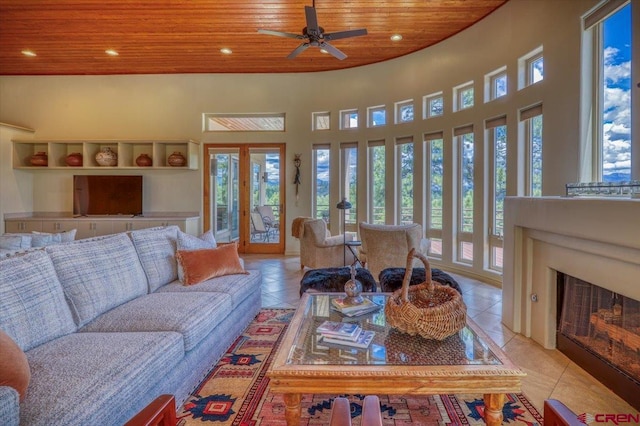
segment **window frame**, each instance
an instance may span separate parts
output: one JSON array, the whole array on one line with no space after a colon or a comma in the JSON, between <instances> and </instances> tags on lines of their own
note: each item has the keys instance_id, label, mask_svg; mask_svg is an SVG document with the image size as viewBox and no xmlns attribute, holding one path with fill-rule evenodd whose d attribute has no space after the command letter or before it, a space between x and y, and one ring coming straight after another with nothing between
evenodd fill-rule
<instances>
[{"instance_id":1,"label":"window frame","mask_svg":"<svg viewBox=\"0 0 640 426\"><path fill-rule=\"evenodd\" d=\"M340 143L340 164L341 190L340 199L346 198L353 206L345 212L345 224L342 226L350 225L352 228L357 222L358 176L358 146L357 142ZM351 174L351 155L355 154L355 171ZM354 196L350 197L353 191ZM352 182L352 176L355 180Z\"/></svg>"},{"instance_id":2,"label":"window frame","mask_svg":"<svg viewBox=\"0 0 640 426\"><path fill-rule=\"evenodd\" d=\"M312 112L312 131L324 131L331 130L331 113L328 111L324 111L320 112ZM322 121L326 121L327 126L325 127L317 125Z\"/></svg>"},{"instance_id":3,"label":"window frame","mask_svg":"<svg viewBox=\"0 0 640 426\"><path fill-rule=\"evenodd\" d=\"M456 177L456 187L455 191L456 195L456 229L455 231L457 246L455 261L462 264L473 265L474 261L473 249L474 245L473 239L474 231L476 226L475 209L475 200L473 198L471 225L471 231L464 231L464 190L463 186L464 178L463 174L464 170L463 164L464 158L464 147L465 137L469 135L473 138L473 169L472 176L475 172L477 155L475 136L473 125L469 125L454 129L454 138L457 156L456 166L457 170ZM469 259L463 257L465 244L470 244L472 249L471 258ZM475 190L477 182L474 175L473 185L474 189L473 196L475 198Z\"/></svg>"},{"instance_id":4,"label":"window frame","mask_svg":"<svg viewBox=\"0 0 640 426\"><path fill-rule=\"evenodd\" d=\"M412 166L411 172L412 180L412 184L411 188L412 194L415 190L415 166L416 162L415 153L415 144L412 136L407 137L398 137L395 141L395 151L396 157L395 166L396 186L395 184L396 204L396 217L395 224L400 225L407 223L411 223L414 221L415 213L414 214L415 204L412 203L411 210L411 219L407 222L402 220L403 218L403 210L410 207L402 205L402 197L403 193L402 188L402 175L404 170L402 166L402 154L401 150L404 145L412 145L413 151L413 157L411 162Z\"/></svg>"},{"instance_id":5,"label":"window frame","mask_svg":"<svg viewBox=\"0 0 640 426\"><path fill-rule=\"evenodd\" d=\"M394 103L395 119L395 124L399 124L410 123L414 121L415 117L415 108L413 99L409 99L407 100L401 101ZM402 119L402 109L409 106L411 107L412 111L411 119L406 120Z\"/></svg>"},{"instance_id":6,"label":"window frame","mask_svg":"<svg viewBox=\"0 0 640 426\"><path fill-rule=\"evenodd\" d=\"M424 159L423 170L425 171L424 176L425 200L425 234L432 242L429 248L428 256L438 259L442 259L442 255L441 244L443 236L443 226L445 205L444 204L444 181L445 175L444 168L445 164L444 145L444 136L442 131L423 135L423 145ZM442 155L442 164L443 168L442 173L442 204L440 217L441 219L440 228L433 227L433 199L432 195L433 165L432 159L433 153L432 144L438 141L441 145ZM434 251L434 246L433 241L439 241L440 252Z\"/></svg>"},{"instance_id":7,"label":"window frame","mask_svg":"<svg viewBox=\"0 0 640 426\"><path fill-rule=\"evenodd\" d=\"M375 166L375 159L376 151L381 151L383 156L383 163L386 163L386 147L385 140L374 140L367 143L368 159L368 190L369 194L368 211L368 222L375 224L386 224L386 200L383 196L383 205L378 207L375 203L375 191L376 191L374 175L376 171ZM386 166L377 171L383 173L384 177L382 181L383 186L382 191L384 194L386 187ZM376 209L382 207L382 220L377 220Z\"/></svg>"},{"instance_id":8,"label":"window frame","mask_svg":"<svg viewBox=\"0 0 640 426\"><path fill-rule=\"evenodd\" d=\"M387 121L386 106L384 105L380 105L367 108L367 128L373 128L382 127L387 125ZM373 115L377 112L382 112L384 116L384 123L380 124L375 124L374 122Z\"/></svg>"},{"instance_id":9,"label":"window frame","mask_svg":"<svg viewBox=\"0 0 640 426\"><path fill-rule=\"evenodd\" d=\"M508 95L508 80L507 69L506 65L497 69L492 72L485 75L485 88L484 99L485 103L495 100ZM505 92L499 96L497 92L497 83L500 78L505 78Z\"/></svg>"},{"instance_id":10,"label":"window frame","mask_svg":"<svg viewBox=\"0 0 640 426\"><path fill-rule=\"evenodd\" d=\"M330 188L331 184L331 153L330 144L314 144L312 147L312 171L313 169L312 178L312 195L311 199L312 209L312 217L317 218L323 218L328 225L330 221L331 204L332 205ZM318 151L327 151L328 160L327 162L328 166L327 170L328 182L327 187L329 188L328 195L327 216L323 217L318 210L318 178L317 180L318 172Z\"/></svg>"},{"instance_id":11,"label":"window frame","mask_svg":"<svg viewBox=\"0 0 640 426\"><path fill-rule=\"evenodd\" d=\"M533 197L542 196L544 188L544 178L543 174L544 168L544 125L543 104L538 104L519 111L520 119L520 130L523 137L525 157L524 178L524 195ZM534 167L533 163L534 131L534 125L532 121L538 117L542 120L541 127L541 149L540 160L541 164L540 171L540 194L535 194L533 186L534 178L533 179Z\"/></svg>"},{"instance_id":12,"label":"window frame","mask_svg":"<svg viewBox=\"0 0 640 426\"><path fill-rule=\"evenodd\" d=\"M438 92L423 96L423 119L428 119L433 118L440 117L444 115L444 111L445 105L444 95L442 91ZM432 110L431 105L432 102L439 99L442 104L442 109L440 114L432 114Z\"/></svg>"},{"instance_id":13,"label":"window frame","mask_svg":"<svg viewBox=\"0 0 640 426\"><path fill-rule=\"evenodd\" d=\"M533 64L539 60L543 59L543 66L544 64L544 55L543 45L542 44L518 59L518 91L538 83L544 80L544 66L543 68L542 77L539 81L534 81Z\"/></svg>"},{"instance_id":14,"label":"window frame","mask_svg":"<svg viewBox=\"0 0 640 426\"><path fill-rule=\"evenodd\" d=\"M474 83L473 81L469 81L453 88L453 100L454 112L462 111L473 108L475 104L475 96ZM464 92L472 91L472 103L468 106L464 106Z\"/></svg>"},{"instance_id":15,"label":"window frame","mask_svg":"<svg viewBox=\"0 0 640 426\"><path fill-rule=\"evenodd\" d=\"M345 110L340 110L339 114L340 118L340 130L351 130L359 128L359 116L358 109L349 109ZM355 122L352 126L352 122L354 119L355 116Z\"/></svg>"},{"instance_id":16,"label":"window frame","mask_svg":"<svg viewBox=\"0 0 640 426\"><path fill-rule=\"evenodd\" d=\"M489 249L488 254L488 269L497 272L502 272L503 267L496 262L496 250L503 250L504 216L504 209L502 215L503 224L502 227L502 232L496 232L495 224L497 220L496 189L497 177L496 179L497 169L496 146L498 142L497 128L504 128L504 146L505 152L504 157L505 166L504 183L506 196L506 181L508 149L508 132L506 116L485 121L485 127L488 152L488 175L489 181L487 202L488 206L487 211L487 222L489 226L487 230L488 242Z\"/></svg>"}]
</instances>

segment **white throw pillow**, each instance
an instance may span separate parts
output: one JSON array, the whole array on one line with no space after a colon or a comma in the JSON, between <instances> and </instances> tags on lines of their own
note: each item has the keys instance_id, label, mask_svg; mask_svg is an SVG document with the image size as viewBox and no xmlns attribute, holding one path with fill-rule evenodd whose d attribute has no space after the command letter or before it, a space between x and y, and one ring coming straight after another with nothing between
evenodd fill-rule
<instances>
[{"instance_id":1,"label":"white throw pillow","mask_svg":"<svg viewBox=\"0 0 640 426\"><path fill-rule=\"evenodd\" d=\"M47 235L51 236L51 238L47 245L52 244L62 243L74 241L78 229L72 229L72 230L60 232L61 233L49 233L43 232L33 231L33 234L43 235Z\"/></svg>"}]
</instances>

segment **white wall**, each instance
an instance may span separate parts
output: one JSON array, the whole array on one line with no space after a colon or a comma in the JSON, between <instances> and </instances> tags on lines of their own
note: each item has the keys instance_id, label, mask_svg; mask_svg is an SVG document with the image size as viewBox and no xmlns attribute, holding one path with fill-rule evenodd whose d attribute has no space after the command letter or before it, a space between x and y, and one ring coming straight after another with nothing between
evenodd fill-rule
<instances>
[{"instance_id":1,"label":"white wall","mask_svg":"<svg viewBox=\"0 0 640 426\"><path fill-rule=\"evenodd\" d=\"M294 74L220 74L97 76L0 76L0 121L28 126L36 130L35 137L41 139L191 138L205 143L228 142L283 142L287 144L287 231L293 218L310 214L311 196L311 144L317 142L332 143L332 205L338 202L338 146L340 142L358 141L360 154L358 212L366 213L366 141L385 138L390 149L395 137L411 135L419 142L424 133L443 130L446 144L451 144L451 129L460 125L475 124L477 151L484 149L482 128L485 119L508 114L509 156L508 194L516 195L515 153L517 144L517 110L539 102L544 104L544 174L543 191L547 196L564 193L564 183L578 180L580 64L580 16L595 4L597 0L511 0L478 24L435 46L398 59L368 66L338 71ZM414 98L416 120L412 123L373 129L311 132L311 112L329 110L332 114L332 129L338 129L338 110L358 108L364 124L367 106L386 104L388 117L393 117L393 102ZM148 210L201 211L201 172L149 172L153 193ZM202 133L202 112L285 112L287 131L283 133ZM69 210L70 172L33 172L34 187L32 195L27 188L21 196L33 198L33 209L39 211ZM545 80L538 84L517 92L517 59L540 45L544 46ZM504 65L508 67L509 91L507 98L483 104L484 75ZM451 88L470 80L475 82L476 106L468 111L451 113ZM445 115L439 119L422 120L422 96L442 90L445 95ZM299 202L295 200L293 153L302 153L302 183ZM416 164L416 205L422 206L422 167ZM297 252L298 242L287 234L287 252ZM467 271L499 279L494 275L485 273L479 262ZM484 248L483 225L479 222L477 247ZM451 255L445 252L441 264L454 266ZM452 202L450 187L444 203L451 208ZM422 222L422 209L418 208L416 221ZM476 191L484 195L483 185L478 182ZM62 188L61 194L52 193L54 185ZM332 220L333 232L338 232L337 220ZM393 185L392 176L388 176L388 189ZM422 147L416 147L416 155L422 155ZM332 219L337 219L338 212L331 210ZM12 206L7 206L2 213L11 212ZM480 165L476 177L484 172ZM452 239L450 231L444 238Z\"/></svg>"}]
</instances>

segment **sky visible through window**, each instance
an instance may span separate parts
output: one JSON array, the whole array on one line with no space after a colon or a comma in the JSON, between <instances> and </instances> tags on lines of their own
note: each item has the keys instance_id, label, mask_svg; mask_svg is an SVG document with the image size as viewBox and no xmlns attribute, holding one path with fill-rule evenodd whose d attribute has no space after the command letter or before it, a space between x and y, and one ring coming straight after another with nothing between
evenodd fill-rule
<instances>
[{"instance_id":1,"label":"sky visible through window","mask_svg":"<svg viewBox=\"0 0 640 426\"><path fill-rule=\"evenodd\" d=\"M602 150L602 180L609 182L629 181L631 177L631 31L631 5L629 4L604 21L603 82Z\"/></svg>"}]
</instances>

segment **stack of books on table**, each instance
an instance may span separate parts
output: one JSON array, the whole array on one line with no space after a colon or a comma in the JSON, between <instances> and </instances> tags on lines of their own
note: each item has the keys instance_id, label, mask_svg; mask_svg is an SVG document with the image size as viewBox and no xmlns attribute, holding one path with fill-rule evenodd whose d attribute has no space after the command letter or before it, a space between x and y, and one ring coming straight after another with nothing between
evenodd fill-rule
<instances>
[{"instance_id":1,"label":"stack of books on table","mask_svg":"<svg viewBox=\"0 0 640 426\"><path fill-rule=\"evenodd\" d=\"M363 302L359 304L351 304L345 303L345 298L333 298L331 301L333 307L338 311L346 316L351 317L362 315L375 311L381 308L381 305L379 305L367 298L363 298Z\"/></svg>"},{"instance_id":2,"label":"stack of books on table","mask_svg":"<svg viewBox=\"0 0 640 426\"><path fill-rule=\"evenodd\" d=\"M317 329L317 332L322 335L322 342L323 342L360 348L367 348L373 339L375 331L365 330L356 323L328 321L322 323Z\"/></svg>"}]
</instances>

